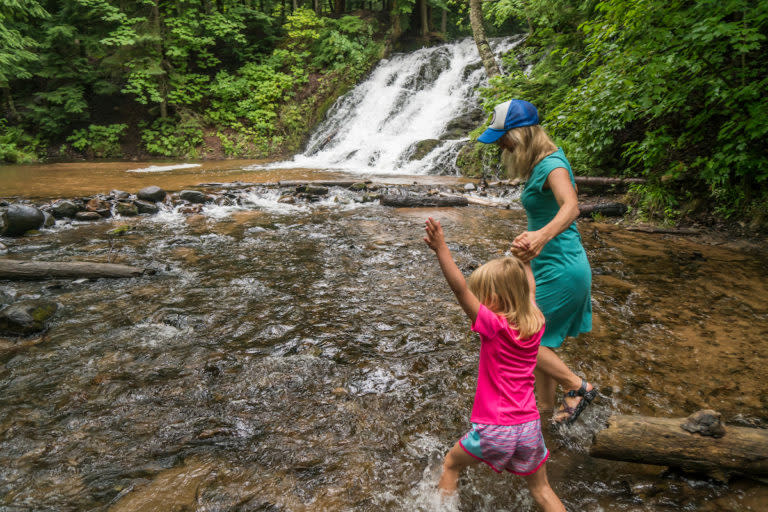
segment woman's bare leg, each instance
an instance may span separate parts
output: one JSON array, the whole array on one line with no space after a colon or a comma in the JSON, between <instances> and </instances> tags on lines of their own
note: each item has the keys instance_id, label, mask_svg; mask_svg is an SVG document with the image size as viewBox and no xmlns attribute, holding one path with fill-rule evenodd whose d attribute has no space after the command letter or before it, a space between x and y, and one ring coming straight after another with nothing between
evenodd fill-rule
<instances>
[{"instance_id":1,"label":"woman's bare leg","mask_svg":"<svg viewBox=\"0 0 768 512\"><path fill-rule=\"evenodd\" d=\"M546 471L546 462L535 473L522 477L525 479L532 496L543 512L566 512L566 509L551 487L548 481Z\"/></svg>"},{"instance_id":2,"label":"woman's bare leg","mask_svg":"<svg viewBox=\"0 0 768 512\"><path fill-rule=\"evenodd\" d=\"M581 378L571 371L553 350L547 347L541 346L538 352L536 371L537 385L538 387L538 375L543 374L553 380L562 387L565 392L572 390L578 390L581 386ZM551 396L552 404L553 408L555 403L554 392L554 386L551 390L542 388L542 392L553 393L546 396L540 395L543 409L548 404L547 397ZM571 407L576 406L582 397L564 397L566 404ZM561 421L567 418L567 413L555 414L554 421ZM593 386L588 383L587 390L591 390ZM546 381L543 385L547 386Z\"/></svg>"}]
</instances>

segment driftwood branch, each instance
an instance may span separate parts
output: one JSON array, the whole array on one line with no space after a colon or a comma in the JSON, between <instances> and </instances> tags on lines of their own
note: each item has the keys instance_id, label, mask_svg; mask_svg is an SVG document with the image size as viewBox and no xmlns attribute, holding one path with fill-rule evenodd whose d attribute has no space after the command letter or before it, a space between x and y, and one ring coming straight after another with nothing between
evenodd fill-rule
<instances>
[{"instance_id":1,"label":"driftwood branch","mask_svg":"<svg viewBox=\"0 0 768 512\"><path fill-rule=\"evenodd\" d=\"M40 280L56 278L127 278L141 276L145 274L153 274L155 270L118 264L83 262L55 262L35 261L0 259L0 279L21 280Z\"/></svg>"},{"instance_id":2,"label":"driftwood branch","mask_svg":"<svg viewBox=\"0 0 768 512\"><path fill-rule=\"evenodd\" d=\"M596 434L590 452L593 457L647 464L677 467L688 471L737 473L761 477L768 476L768 430L727 425L723 437L711 437L685 431L681 426L686 422L686 418L659 418L640 416L615 415L609 418L608 427Z\"/></svg>"}]
</instances>

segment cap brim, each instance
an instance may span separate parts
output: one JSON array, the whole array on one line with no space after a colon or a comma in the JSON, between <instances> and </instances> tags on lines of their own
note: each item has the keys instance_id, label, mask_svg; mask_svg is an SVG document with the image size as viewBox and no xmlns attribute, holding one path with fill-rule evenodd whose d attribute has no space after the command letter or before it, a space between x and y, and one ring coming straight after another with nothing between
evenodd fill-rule
<instances>
[{"instance_id":1,"label":"cap brim","mask_svg":"<svg viewBox=\"0 0 768 512\"><path fill-rule=\"evenodd\" d=\"M493 143L500 139L506 132L506 130L501 130L489 128L478 137L477 141L483 143Z\"/></svg>"}]
</instances>

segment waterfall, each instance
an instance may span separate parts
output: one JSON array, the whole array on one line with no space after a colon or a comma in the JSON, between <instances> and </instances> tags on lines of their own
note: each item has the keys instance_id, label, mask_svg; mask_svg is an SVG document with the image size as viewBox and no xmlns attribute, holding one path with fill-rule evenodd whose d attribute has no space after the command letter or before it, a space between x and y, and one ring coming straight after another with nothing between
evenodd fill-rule
<instances>
[{"instance_id":1,"label":"waterfall","mask_svg":"<svg viewBox=\"0 0 768 512\"><path fill-rule=\"evenodd\" d=\"M365 81L337 100L310 138L304 152L287 161L269 164L260 168L316 168L366 174L457 174L455 159L470 130L482 123L484 115L479 105L476 90L487 81L475 44L471 37L457 42L421 49L410 53L396 54L380 62ZM492 47L497 56L508 51L522 41L522 36L492 40ZM420 153L416 154L418 143L424 144Z\"/></svg>"}]
</instances>

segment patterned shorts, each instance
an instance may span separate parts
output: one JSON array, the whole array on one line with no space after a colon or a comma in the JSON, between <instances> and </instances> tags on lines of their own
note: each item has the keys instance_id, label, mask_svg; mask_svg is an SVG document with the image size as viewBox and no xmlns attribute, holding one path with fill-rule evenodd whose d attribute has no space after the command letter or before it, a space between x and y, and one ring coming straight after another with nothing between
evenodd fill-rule
<instances>
[{"instance_id":1,"label":"patterned shorts","mask_svg":"<svg viewBox=\"0 0 768 512\"><path fill-rule=\"evenodd\" d=\"M525 476L535 473L547 460L549 453L545 445L541 429L540 418L526 423L510 426L488 425L472 423L472 428L459 442L463 449L471 456L489 465L494 471L499 472L506 470L514 474Z\"/></svg>"}]
</instances>

